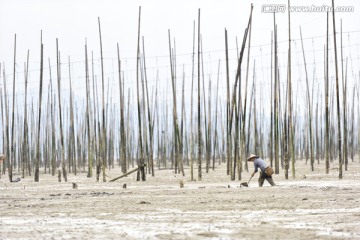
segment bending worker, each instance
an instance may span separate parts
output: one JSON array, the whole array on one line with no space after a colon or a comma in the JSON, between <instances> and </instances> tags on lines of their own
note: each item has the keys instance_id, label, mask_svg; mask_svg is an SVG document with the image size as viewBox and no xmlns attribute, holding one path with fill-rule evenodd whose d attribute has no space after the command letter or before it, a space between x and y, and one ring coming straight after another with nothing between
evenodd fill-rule
<instances>
[{"instance_id":1,"label":"bending worker","mask_svg":"<svg viewBox=\"0 0 360 240\"><path fill-rule=\"evenodd\" d=\"M252 177L257 173L259 168L260 168L261 172L258 180L259 184L259 187L262 187L265 179L269 182L271 186L275 186L275 184L272 178L272 175L274 172L270 165L269 167L265 161L256 155L252 154L251 154L247 161L255 163L254 164L254 172L251 177Z\"/></svg>"}]
</instances>

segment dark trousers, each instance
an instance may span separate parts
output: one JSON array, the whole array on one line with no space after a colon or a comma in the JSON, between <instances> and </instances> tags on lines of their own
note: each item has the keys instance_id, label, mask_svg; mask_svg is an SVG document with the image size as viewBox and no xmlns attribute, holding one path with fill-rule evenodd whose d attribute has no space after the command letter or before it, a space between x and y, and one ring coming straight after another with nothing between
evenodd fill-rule
<instances>
[{"instance_id":1,"label":"dark trousers","mask_svg":"<svg viewBox=\"0 0 360 240\"><path fill-rule=\"evenodd\" d=\"M261 171L258 181L259 183L259 187L262 187L266 178L267 182L268 181L271 186L275 186L275 184L271 176L270 177L266 175L265 171Z\"/></svg>"}]
</instances>

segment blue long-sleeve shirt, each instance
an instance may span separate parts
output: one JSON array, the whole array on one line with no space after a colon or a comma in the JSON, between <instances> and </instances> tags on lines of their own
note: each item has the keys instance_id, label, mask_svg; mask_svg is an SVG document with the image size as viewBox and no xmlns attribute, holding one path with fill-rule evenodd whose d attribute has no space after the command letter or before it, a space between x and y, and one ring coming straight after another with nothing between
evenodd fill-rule
<instances>
[{"instance_id":1,"label":"blue long-sleeve shirt","mask_svg":"<svg viewBox=\"0 0 360 240\"><path fill-rule=\"evenodd\" d=\"M267 167L267 165L265 161L264 160L260 158L256 158L254 161L254 166L255 170L254 171L255 173L258 172L258 168L260 168L261 171L264 172L266 167Z\"/></svg>"}]
</instances>

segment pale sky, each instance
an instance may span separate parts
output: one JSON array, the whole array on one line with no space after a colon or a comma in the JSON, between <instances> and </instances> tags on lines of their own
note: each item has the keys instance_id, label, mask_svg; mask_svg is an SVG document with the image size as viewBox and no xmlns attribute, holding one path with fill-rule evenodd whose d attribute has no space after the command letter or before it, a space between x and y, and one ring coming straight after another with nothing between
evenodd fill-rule
<instances>
[{"instance_id":1,"label":"pale sky","mask_svg":"<svg viewBox=\"0 0 360 240\"><path fill-rule=\"evenodd\" d=\"M59 38L62 63L63 91L68 90L68 57L71 57L71 71L75 95L81 98L85 96L84 77L84 45L87 38L89 55L93 50L95 62L95 74L99 76L99 60L100 53L98 27L98 16L101 22L106 82L109 81L112 94L117 95L118 84L116 58L116 44L119 43L126 84L130 88L135 79L138 14L138 7L142 5L141 16L141 36L144 36L149 82L153 87L159 69L159 84L164 89L159 93L164 92L171 86L169 82L170 72L169 63L168 28L171 32L172 44L176 41L178 86L181 86L182 68L185 67L186 94L190 91L193 30L193 20L197 23L198 9L201 8L201 32L203 40L204 61L205 79L211 78L213 89L216 82L218 61L221 60L220 75L220 88L225 89L225 51L224 28L228 29L230 68L230 80L234 81L236 65L236 36L240 47L250 11L251 1L254 5L251 42L250 79L252 79L253 64L256 59L256 85L269 87L270 82L270 44L273 27L273 14L262 12L265 4L278 4L287 6L287 1L279 0L254 1L242 0L197 0L193 1L153 0L142 1L108 0L99 1L95 0L0 0L0 62L6 66L7 88L11 90L14 38L17 33L16 71L18 72L16 88L20 99L25 87L23 74L27 51L30 50L30 93L34 93L35 103L38 99L40 42L40 30L43 30L44 58L44 86L47 87L49 82L48 57L51 61L53 80L56 76L55 39ZM313 79L314 66L316 65L316 77L323 78L323 51L326 33L326 12L292 12L291 17L292 35L293 41L292 45L293 84L299 87L298 93L302 94L305 90L304 82L297 82L304 74L299 28L301 25L308 66L309 79ZM336 0L335 6L353 6L353 12L336 13L337 32L340 32L340 18L343 22L343 32L344 58L349 57L349 72L358 72L360 63L359 59L360 29L359 25L360 15L360 2L355 0L343 1ZM278 29L280 81L284 83L286 79L288 36L288 18L286 9L285 13L276 13ZM331 6L331 1L306 1L294 0L290 2L294 6ZM260 97L266 95L267 88L262 88L258 93ZM332 33L332 18L330 17L330 33ZM350 53L351 63L354 67L350 69ZM333 37L329 46L332 48ZM2 76L0 85L4 84ZM244 60L243 69L247 66ZM340 41L338 36L338 46L340 46Z\"/></svg>"}]
</instances>

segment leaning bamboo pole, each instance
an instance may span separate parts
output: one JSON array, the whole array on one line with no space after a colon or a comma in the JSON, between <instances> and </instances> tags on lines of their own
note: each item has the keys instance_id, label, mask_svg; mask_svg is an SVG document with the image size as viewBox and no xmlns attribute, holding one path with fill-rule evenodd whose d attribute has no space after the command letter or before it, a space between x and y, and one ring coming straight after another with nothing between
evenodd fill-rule
<instances>
[{"instance_id":1,"label":"leaning bamboo pole","mask_svg":"<svg viewBox=\"0 0 360 240\"><path fill-rule=\"evenodd\" d=\"M248 170L248 166L247 161L245 161L245 157L248 155L248 151L247 153L245 147L246 141L245 136L246 116L247 104L247 100L248 78L249 74L250 56L251 43L252 21L252 10L251 12L249 22L248 32L249 38L248 44L247 61L246 71L245 84L245 90L244 103L242 115L239 113L239 118L241 117L242 121L240 141L240 154L238 162L238 180L241 180L241 175L243 162L245 162L245 169L247 172ZM242 98L240 93L241 93L240 89L241 87L239 86L239 109L242 108L241 99ZM250 117L249 119L249 125L250 123ZM239 85L241 85L241 81L240 83ZM255 70L255 65L254 68Z\"/></svg>"},{"instance_id":2,"label":"leaning bamboo pole","mask_svg":"<svg viewBox=\"0 0 360 240\"><path fill-rule=\"evenodd\" d=\"M154 133L153 128L153 121L151 117L150 104L149 100L147 75L146 66L145 50L144 41L144 37L142 37L143 49L143 56L144 72L145 84L146 96L148 121L149 139L149 166L152 176L154 176L154 168L153 149L153 137Z\"/></svg>"},{"instance_id":3,"label":"leaning bamboo pole","mask_svg":"<svg viewBox=\"0 0 360 240\"><path fill-rule=\"evenodd\" d=\"M342 179L342 174L343 176L342 169L343 162L342 153L342 140L341 131L340 106L339 86L338 72L337 55L336 35L335 16L334 4L334 0L332 0L332 4L333 24L333 33L334 41L335 61L335 65L336 93L337 113L337 118L338 138L338 145L339 165L339 179Z\"/></svg>"},{"instance_id":4,"label":"leaning bamboo pole","mask_svg":"<svg viewBox=\"0 0 360 240\"><path fill-rule=\"evenodd\" d=\"M250 26L253 8L253 6L251 3L251 11L247 27L244 34L242 45L239 57L238 58L238 62L236 74L235 79L234 88L231 102L232 102L230 114L230 122L229 124L230 128L229 132L231 132L232 123L232 119L234 115L234 111L239 111L234 109L236 109L236 104L237 86L239 81L240 83L239 85L241 85L241 66L242 61L247 38L248 32ZM239 172L241 173L242 171L242 163L240 166ZM240 103L239 108L241 107L241 99L239 96ZM241 175L239 173L239 179L241 179ZM235 157L234 160L235 161L236 161Z\"/></svg>"},{"instance_id":5,"label":"leaning bamboo pole","mask_svg":"<svg viewBox=\"0 0 360 240\"><path fill-rule=\"evenodd\" d=\"M40 71L40 81L39 100L39 110L38 114L37 139L36 151L35 168L35 172L34 176L35 178L35 182L39 182L39 173L40 153L40 140L41 120L41 110L42 98L42 94L43 74L43 50L42 35L42 31L41 33L41 52Z\"/></svg>"},{"instance_id":6,"label":"leaning bamboo pole","mask_svg":"<svg viewBox=\"0 0 360 240\"><path fill-rule=\"evenodd\" d=\"M303 57L305 72L305 77L307 90L307 94L308 112L308 121L309 127L308 125L309 131L309 138L310 152L310 156L311 170L314 171L314 157L313 140L312 121L312 101L310 98L310 90L308 80L307 67L306 62L304 49L303 44L303 40L302 36L301 27L300 28L300 34L302 47Z\"/></svg>"}]
</instances>

